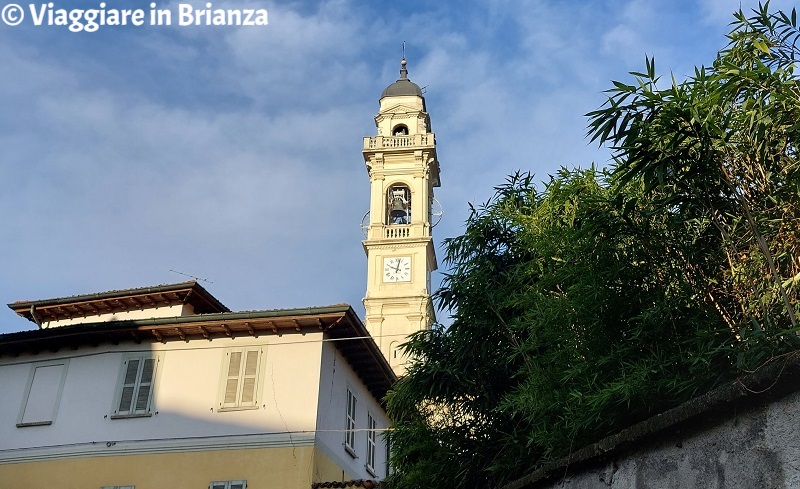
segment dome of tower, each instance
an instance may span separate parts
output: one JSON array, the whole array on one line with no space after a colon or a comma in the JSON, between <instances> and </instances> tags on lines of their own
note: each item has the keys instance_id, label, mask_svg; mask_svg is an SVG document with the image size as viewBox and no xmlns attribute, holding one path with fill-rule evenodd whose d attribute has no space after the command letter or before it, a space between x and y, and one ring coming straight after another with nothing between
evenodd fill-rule
<instances>
[{"instance_id":1,"label":"dome of tower","mask_svg":"<svg viewBox=\"0 0 800 489\"><path fill-rule=\"evenodd\" d=\"M381 99L388 96L414 96L423 97L422 91L419 86L409 80L407 76L408 72L406 68L406 61L404 58L401 62L400 78L395 82L387 87L381 94Z\"/></svg>"}]
</instances>

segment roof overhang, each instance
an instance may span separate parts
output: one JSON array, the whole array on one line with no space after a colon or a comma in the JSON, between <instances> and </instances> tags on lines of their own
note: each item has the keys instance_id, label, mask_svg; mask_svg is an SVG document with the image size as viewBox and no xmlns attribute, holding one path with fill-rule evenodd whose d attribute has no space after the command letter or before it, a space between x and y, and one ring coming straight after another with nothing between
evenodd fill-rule
<instances>
[{"instance_id":1,"label":"roof overhang","mask_svg":"<svg viewBox=\"0 0 800 489\"><path fill-rule=\"evenodd\" d=\"M17 314L39 325L46 322L138 310L182 304L190 304L197 314L230 312L231 311L195 281L181 283L112 291L36 301L19 301L7 305Z\"/></svg>"}]
</instances>

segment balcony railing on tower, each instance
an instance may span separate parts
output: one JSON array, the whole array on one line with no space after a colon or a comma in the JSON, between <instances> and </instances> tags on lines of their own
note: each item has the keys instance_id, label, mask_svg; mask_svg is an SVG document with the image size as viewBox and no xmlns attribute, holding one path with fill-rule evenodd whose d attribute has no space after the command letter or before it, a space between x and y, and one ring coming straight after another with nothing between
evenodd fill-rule
<instances>
[{"instance_id":1,"label":"balcony railing on tower","mask_svg":"<svg viewBox=\"0 0 800 489\"><path fill-rule=\"evenodd\" d=\"M428 146L433 146L435 142L435 138L433 133L422 134L395 136L377 136L364 138L364 149L370 150L387 149L411 147Z\"/></svg>"},{"instance_id":2,"label":"balcony railing on tower","mask_svg":"<svg viewBox=\"0 0 800 489\"><path fill-rule=\"evenodd\" d=\"M411 236L411 225L393 225L389 226L384 226L384 238L407 238Z\"/></svg>"}]
</instances>

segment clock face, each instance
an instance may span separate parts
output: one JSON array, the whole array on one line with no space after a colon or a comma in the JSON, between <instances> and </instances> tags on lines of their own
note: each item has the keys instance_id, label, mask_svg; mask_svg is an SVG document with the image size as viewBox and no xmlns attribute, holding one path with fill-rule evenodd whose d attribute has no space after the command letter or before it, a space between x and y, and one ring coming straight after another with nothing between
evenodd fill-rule
<instances>
[{"instance_id":1,"label":"clock face","mask_svg":"<svg viewBox=\"0 0 800 489\"><path fill-rule=\"evenodd\" d=\"M383 279L384 282L407 282L411 281L411 257L392 257L390 258L384 258Z\"/></svg>"}]
</instances>

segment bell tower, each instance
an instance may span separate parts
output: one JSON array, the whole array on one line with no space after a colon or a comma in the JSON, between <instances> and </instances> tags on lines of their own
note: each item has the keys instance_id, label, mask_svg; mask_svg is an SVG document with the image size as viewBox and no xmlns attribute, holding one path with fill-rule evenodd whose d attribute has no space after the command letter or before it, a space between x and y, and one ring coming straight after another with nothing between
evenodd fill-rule
<instances>
[{"instance_id":1,"label":"bell tower","mask_svg":"<svg viewBox=\"0 0 800 489\"><path fill-rule=\"evenodd\" d=\"M367 257L367 287L364 302L366 313L366 326L397 375L404 376L406 360L399 348L409 334L430 328L435 319L431 296L431 272L438 269L431 231L441 213L433 192L440 184L435 141L421 88L408 79L405 58L401 62L400 78L381 93L379 113L375 117L378 135L364 138L363 154L370 180L371 194L369 212L362 223L366 238L363 244Z\"/></svg>"}]
</instances>

